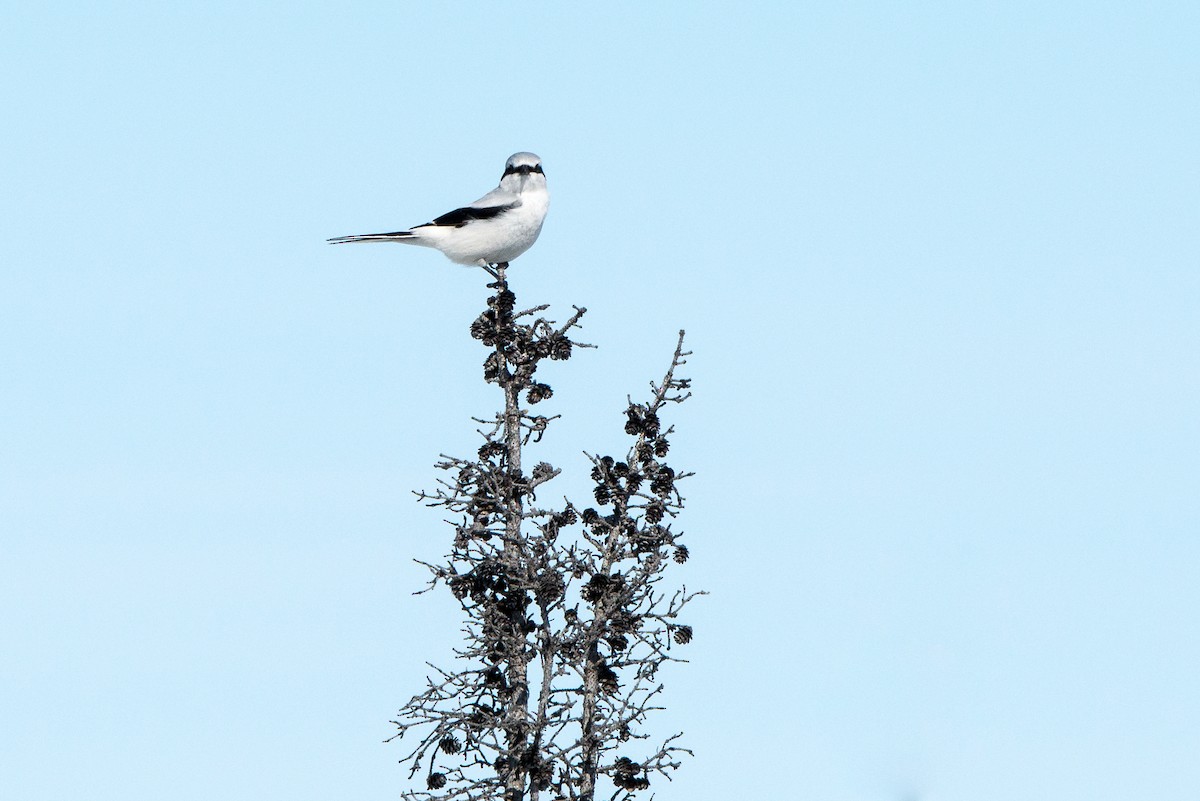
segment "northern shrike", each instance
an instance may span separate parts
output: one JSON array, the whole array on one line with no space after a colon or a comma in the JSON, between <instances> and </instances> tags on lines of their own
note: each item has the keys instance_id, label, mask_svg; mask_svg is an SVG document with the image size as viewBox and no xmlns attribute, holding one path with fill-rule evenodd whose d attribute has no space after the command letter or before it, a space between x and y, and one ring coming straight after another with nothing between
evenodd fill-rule
<instances>
[{"instance_id":1,"label":"northern shrike","mask_svg":"<svg viewBox=\"0 0 1200 801\"><path fill-rule=\"evenodd\" d=\"M498 187L471 204L445 214L428 223L405 230L387 233L347 236L328 239L329 243L338 244L354 242L398 242L436 248L456 263L487 268L495 264L506 264L528 250L538 238L549 204L549 194L540 158L533 153L519 152L508 159Z\"/></svg>"}]
</instances>

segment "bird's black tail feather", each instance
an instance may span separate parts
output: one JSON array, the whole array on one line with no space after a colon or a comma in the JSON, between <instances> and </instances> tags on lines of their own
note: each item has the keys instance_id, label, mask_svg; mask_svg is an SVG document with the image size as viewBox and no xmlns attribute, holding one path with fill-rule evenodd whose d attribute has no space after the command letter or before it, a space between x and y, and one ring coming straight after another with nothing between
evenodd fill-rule
<instances>
[{"instance_id":1,"label":"bird's black tail feather","mask_svg":"<svg viewBox=\"0 0 1200 801\"><path fill-rule=\"evenodd\" d=\"M355 242L377 242L404 241L414 238L414 234L410 231L397 231L399 232L344 236L328 239L327 242L331 244L341 244Z\"/></svg>"}]
</instances>

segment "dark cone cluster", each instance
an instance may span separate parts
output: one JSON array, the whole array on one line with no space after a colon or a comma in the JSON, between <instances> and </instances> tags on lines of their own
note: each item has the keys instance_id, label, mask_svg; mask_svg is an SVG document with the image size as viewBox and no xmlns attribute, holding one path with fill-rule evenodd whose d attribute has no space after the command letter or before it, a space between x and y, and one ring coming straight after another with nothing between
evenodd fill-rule
<instances>
[{"instance_id":1,"label":"dark cone cluster","mask_svg":"<svg viewBox=\"0 0 1200 801\"><path fill-rule=\"evenodd\" d=\"M607 636L606 641L614 653L625 651L629 646L629 640L625 635L619 634L611 634Z\"/></svg>"},{"instance_id":2,"label":"dark cone cluster","mask_svg":"<svg viewBox=\"0 0 1200 801\"><path fill-rule=\"evenodd\" d=\"M506 281L491 285L498 290L488 299L488 308L470 324L470 336L493 350L484 366L485 381L506 384L513 382L518 391L528 389L527 402L533 405L551 397L552 391L548 385L531 381L538 362L544 359L560 361L571 358L575 345L562 329L556 329L547 321L540 318L527 323L526 313L515 314L515 296L507 287Z\"/></svg>"},{"instance_id":3,"label":"dark cone cluster","mask_svg":"<svg viewBox=\"0 0 1200 801\"><path fill-rule=\"evenodd\" d=\"M650 439L657 436L660 430L660 422L656 413L650 410L645 406L638 404L630 404L626 410L626 419L625 430L628 435L643 435Z\"/></svg>"},{"instance_id":4,"label":"dark cone cluster","mask_svg":"<svg viewBox=\"0 0 1200 801\"><path fill-rule=\"evenodd\" d=\"M619 574L610 574L598 573L593 575L580 591L581 597L590 603L597 604L603 601L611 601L620 596L625 591L626 585L624 577Z\"/></svg>"},{"instance_id":5,"label":"dark cone cluster","mask_svg":"<svg viewBox=\"0 0 1200 801\"><path fill-rule=\"evenodd\" d=\"M619 678L616 672L606 664L601 664L598 669L597 674L600 690L604 693L610 695L616 694L620 688Z\"/></svg>"},{"instance_id":6,"label":"dark cone cluster","mask_svg":"<svg viewBox=\"0 0 1200 801\"><path fill-rule=\"evenodd\" d=\"M530 386L527 392L527 402L532 405L540 402L549 398L553 395L553 391L549 385L543 383L533 382Z\"/></svg>"},{"instance_id":7,"label":"dark cone cluster","mask_svg":"<svg viewBox=\"0 0 1200 801\"><path fill-rule=\"evenodd\" d=\"M645 775L645 768L640 764L633 761L626 757L621 757L615 762L612 780L617 787L629 791L637 791L646 789L651 785Z\"/></svg>"},{"instance_id":8,"label":"dark cone cluster","mask_svg":"<svg viewBox=\"0 0 1200 801\"><path fill-rule=\"evenodd\" d=\"M549 357L553 360L565 360L571 358L573 347L573 343L564 336L558 336L551 341L549 347Z\"/></svg>"},{"instance_id":9,"label":"dark cone cluster","mask_svg":"<svg viewBox=\"0 0 1200 801\"><path fill-rule=\"evenodd\" d=\"M670 496L674 489L674 472L672 468L662 465L652 471L653 475L651 486L651 490L654 494L664 498Z\"/></svg>"},{"instance_id":10,"label":"dark cone cluster","mask_svg":"<svg viewBox=\"0 0 1200 801\"><path fill-rule=\"evenodd\" d=\"M535 587L535 593L539 601L545 604L550 604L562 597L564 593L565 585L563 577L555 572L547 572L538 577Z\"/></svg>"}]
</instances>

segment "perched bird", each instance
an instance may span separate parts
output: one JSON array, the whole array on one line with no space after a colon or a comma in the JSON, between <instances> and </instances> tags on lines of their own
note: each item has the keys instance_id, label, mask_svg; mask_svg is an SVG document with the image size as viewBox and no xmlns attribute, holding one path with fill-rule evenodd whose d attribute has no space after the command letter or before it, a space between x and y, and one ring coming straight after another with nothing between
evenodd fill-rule
<instances>
[{"instance_id":1,"label":"perched bird","mask_svg":"<svg viewBox=\"0 0 1200 801\"><path fill-rule=\"evenodd\" d=\"M540 158L533 153L519 152L508 158L499 186L469 205L447 213L426 224L397 232L336 237L327 241L333 244L360 242L398 242L436 248L456 263L488 268L492 265L507 264L530 248L539 236L549 206L549 194Z\"/></svg>"}]
</instances>

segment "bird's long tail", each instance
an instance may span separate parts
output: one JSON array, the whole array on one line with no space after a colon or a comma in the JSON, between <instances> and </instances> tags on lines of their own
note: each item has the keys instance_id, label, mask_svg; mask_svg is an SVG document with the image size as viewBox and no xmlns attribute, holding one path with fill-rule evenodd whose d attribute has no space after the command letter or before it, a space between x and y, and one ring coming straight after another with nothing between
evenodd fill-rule
<instances>
[{"instance_id":1,"label":"bird's long tail","mask_svg":"<svg viewBox=\"0 0 1200 801\"><path fill-rule=\"evenodd\" d=\"M356 242L411 242L416 238L412 231L396 231L398 232L345 236L328 239L327 242L331 244L340 244Z\"/></svg>"}]
</instances>

